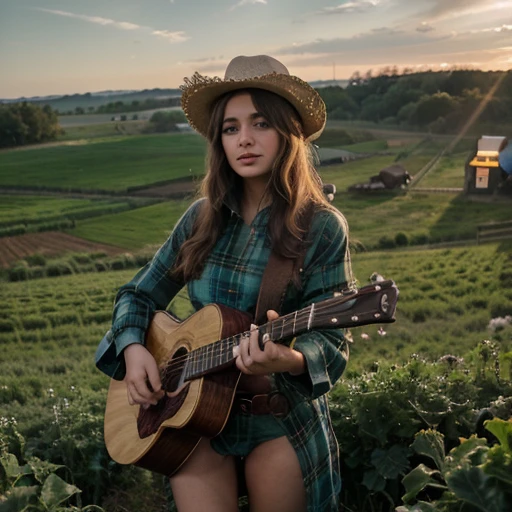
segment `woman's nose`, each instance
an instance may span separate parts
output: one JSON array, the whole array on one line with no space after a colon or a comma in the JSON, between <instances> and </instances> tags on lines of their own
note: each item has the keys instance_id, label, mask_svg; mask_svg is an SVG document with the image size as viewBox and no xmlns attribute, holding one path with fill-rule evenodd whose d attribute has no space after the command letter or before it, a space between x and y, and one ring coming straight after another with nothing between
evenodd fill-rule
<instances>
[{"instance_id":1,"label":"woman's nose","mask_svg":"<svg viewBox=\"0 0 512 512\"><path fill-rule=\"evenodd\" d=\"M239 146L246 147L244 146L252 145L254 141L250 127L246 126L242 126L240 129L239 134Z\"/></svg>"}]
</instances>

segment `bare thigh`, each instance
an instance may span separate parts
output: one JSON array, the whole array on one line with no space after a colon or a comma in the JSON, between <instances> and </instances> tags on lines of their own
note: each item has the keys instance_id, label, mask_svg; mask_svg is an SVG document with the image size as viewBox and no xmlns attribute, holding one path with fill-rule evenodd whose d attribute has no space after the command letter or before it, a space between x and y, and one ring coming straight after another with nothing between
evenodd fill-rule
<instances>
[{"instance_id":1,"label":"bare thigh","mask_svg":"<svg viewBox=\"0 0 512 512\"><path fill-rule=\"evenodd\" d=\"M294 449L286 437L280 437L263 443L258 446L247 456L245 464L245 473L251 512L306 512L306 493L300 465Z\"/></svg>"},{"instance_id":2,"label":"bare thigh","mask_svg":"<svg viewBox=\"0 0 512 512\"><path fill-rule=\"evenodd\" d=\"M178 472L169 479L175 502L179 512L238 512L237 478L234 458L230 456L223 456L214 451L208 439L203 438L196 449Z\"/></svg>"}]
</instances>

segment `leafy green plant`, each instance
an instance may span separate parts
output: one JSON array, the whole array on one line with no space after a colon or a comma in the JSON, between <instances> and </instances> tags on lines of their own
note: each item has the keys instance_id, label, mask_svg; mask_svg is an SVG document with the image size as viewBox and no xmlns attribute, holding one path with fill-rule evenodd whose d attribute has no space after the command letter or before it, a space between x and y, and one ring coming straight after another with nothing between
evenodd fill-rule
<instances>
[{"instance_id":1,"label":"leafy green plant","mask_svg":"<svg viewBox=\"0 0 512 512\"><path fill-rule=\"evenodd\" d=\"M474 435L467 439L462 439L460 444L445 454L444 437L442 433L431 429L418 432L411 447L418 455L428 458L434 467L421 463L404 477L403 482L406 492L402 499L407 505L397 508L397 512L416 511L437 511L442 512L459 511L508 512L512 503L512 419L508 421L495 418L485 422L485 428L498 439L498 444L489 447L486 439ZM422 495L428 497L429 488L439 489L443 492L439 499L428 501L418 498Z\"/></svg>"},{"instance_id":2,"label":"leafy green plant","mask_svg":"<svg viewBox=\"0 0 512 512\"><path fill-rule=\"evenodd\" d=\"M1 470L0 489L0 512L61 512L68 511L72 512L103 511L100 507L93 505L82 507L80 497L81 492L79 488L60 477L57 473L66 470L65 466L42 460L37 457L25 455L25 441L23 437L17 430L15 419L1 418L2 435L0 439L0 466ZM9 451L9 444L4 435L10 430L11 438L16 438L21 455L19 458ZM73 500L77 505L70 504Z\"/></svg>"},{"instance_id":3,"label":"leafy green plant","mask_svg":"<svg viewBox=\"0 0 512 512\"><path fill-rule=\"evenodd\" d=\"M404 492L402 478L418 465L420 457L413 444L417 431L426 430L438 432L443 438L443 445L450 449L458 445L461 437L469 438L476 431L478 411L489 408L495 416L509 418L512 411L512 400L498 397L512 395L512 384L494 370L499 359L498 351L484 343L478 346L469 362L448 353L436 361L428 361L414 355L406 364L386 366L375 362L365 373L350 376L331 393L331 413L334 429L340 445L343 484L342 501L346 509L359 512L392 511L401 504Z\"/></svg>"}]
</instances>

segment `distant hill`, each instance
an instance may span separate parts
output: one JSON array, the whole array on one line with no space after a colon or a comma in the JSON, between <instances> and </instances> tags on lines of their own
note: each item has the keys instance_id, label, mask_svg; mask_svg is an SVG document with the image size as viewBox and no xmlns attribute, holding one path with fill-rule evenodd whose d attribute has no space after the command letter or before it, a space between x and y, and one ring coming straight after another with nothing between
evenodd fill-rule
<instances>
[{"instance_id":1,"label":"distant hill","mask_svg":"<svg viewBox=\"0 0 512 512\"><path fill-rule=\"evenodd\" d=\"M143 101L149 98L156 99L162 99L181 96L181 91L178 89L169 89L153 88L155 89L135 90L110 90L80 94L39 96L31 97L22 97L14 99L0 99L0 104L16 103L25 101L30 103L34 103L42 106L48 104L54 109L62 113L73 111L78 107L82 108L87 112L89 108L94 108L114 102L121 101L126 104L136 101ZM336 85L343 87L347 87L349 80L319 80L310 82L311 87L320 88Z\"/></svg>"},{"instance_id":2,"label":"distant hill","mask_svg":"<svg viewBox=\"0 0 512 512\"><path fill-rule=\"evenodd\" d=\"M321 88L334 86L338 86L344 88L349 84L349 80L347 79L342 79L338 80L321 80L309 82L310 85L315 88Z\"/></svg>"},{"instance_id":3,"label":"distant hill","mask_svg":"<svg viewBox=\"0 0 512 512\"><path fill-rule=\"evenodd\" d=\"M15 103L24 101L40 105L48 105L62 113L75 110L75 108L80 107L86 111L90 108L94 109L100 106L117 101L121 101L126 104L136 101L140 102L149 98L158 99L163 99L173 97L179 97L182 92L178 89L164 89L156 88L154 89L147 89L140 91L128 90L110 91L103 91L91 93L56 96L35 97L27 98L23 97L15 99L0 99L0 103Z\"/></svg>"}]
</instances>

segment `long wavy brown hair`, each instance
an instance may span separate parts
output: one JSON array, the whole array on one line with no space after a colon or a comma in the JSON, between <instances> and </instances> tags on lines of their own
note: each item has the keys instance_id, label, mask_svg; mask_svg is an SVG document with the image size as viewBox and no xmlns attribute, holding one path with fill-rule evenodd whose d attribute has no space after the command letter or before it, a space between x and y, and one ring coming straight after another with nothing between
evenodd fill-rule
<instances>
[{"instance_id":1,"label":"long wavy brown hair","mask_svg":"<svg viewBox=\"0 0 512 512\"><path fill-rule=\"evenodd\" d=\"M324 196L321 181L314 167L310 146L304 139L300 117L294 107L282 97L269 91L258 89L244 89L222 95L213 106L207 135L208 147L206 164L207 172L201 184L200 195L205 198L200 207L191 236L180 248L174 273L186 282L200 277L207 257L214 246L226 225L227 216L225 206L225 202L228 197L236 197L243 189L242 178L233 171L229 164L222 145L222 127L226 105L233 96L245 93L250 94L254 107L278 133L280 138L280 149L270 173L266 194L270 204L270 218L268 228L273 250L280 255L289 258L297 258L302 247L301 243L304 233L300 220L306 209L311 206L327 208L332 208Z\"/></svg>"}]
</instances>

